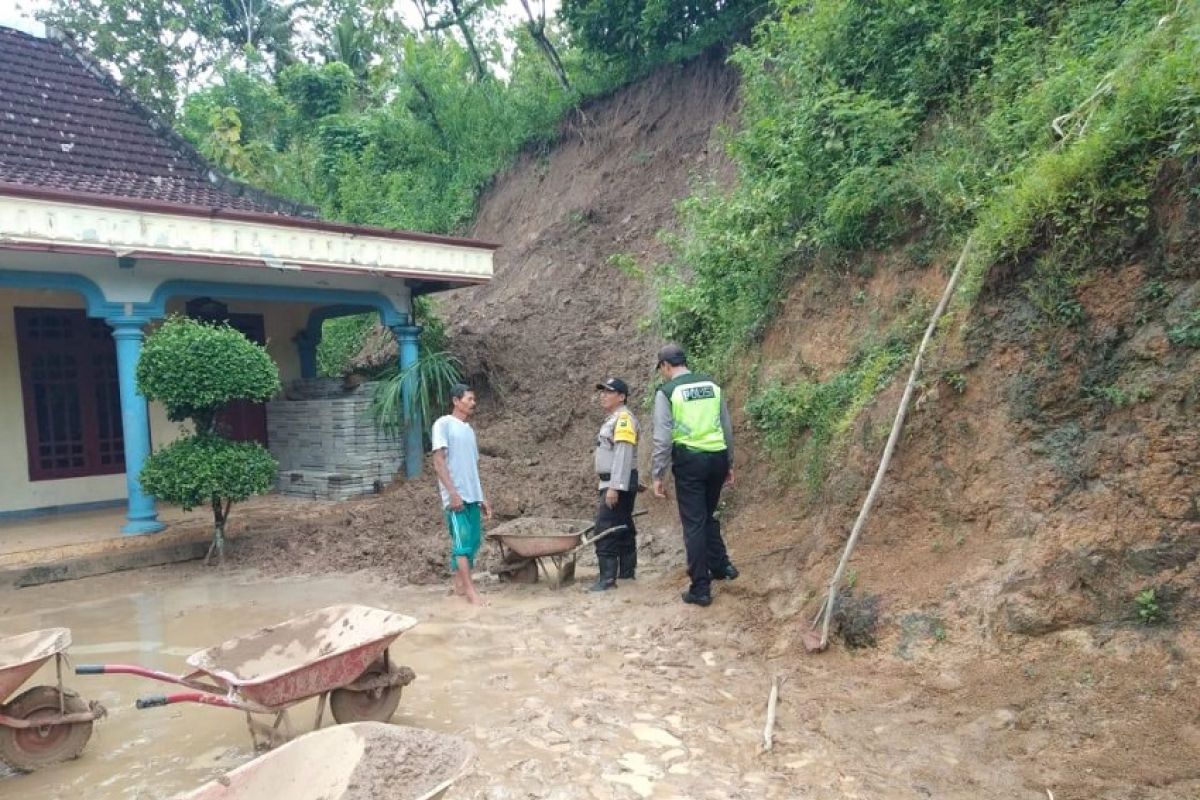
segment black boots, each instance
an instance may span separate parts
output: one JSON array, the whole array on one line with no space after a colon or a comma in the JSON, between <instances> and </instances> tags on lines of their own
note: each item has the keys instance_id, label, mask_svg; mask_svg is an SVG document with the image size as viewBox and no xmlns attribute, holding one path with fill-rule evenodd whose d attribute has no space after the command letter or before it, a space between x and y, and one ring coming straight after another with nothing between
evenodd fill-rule
<instances>
[{"instance_id":1,"label":"black boots","mask_svg":"<svg viewBox=\"0 0 1200 800\"><path fill-rule=\"evenodd\" d=\"M636 548L621 553L619 557L619 571L617 577L623 580L634 580L636 577L637 551Z\"/></svg>"},{"instance_id":2,"label":"black boots","mask_svg":"<svg viewBox=\"0 0 1200 800\"><path fill-rule=\"evenodd\" d=\"M740 574L736 567L729 561L725 566L717 569L712 569L710 572L712 580L735 580Z\"/></svg>"},{"instance_id":3,"label":"black boots","mask_svg":"<svg viewBox=\"0 0 1200 800\"><path fill-rule=\"evenodd\" d=\"M619 559L615 556L598 556L599 574L594 584L590 587L589 591L596 592L616 588L616 580L619 568Z\"/></svg>"}]
</instances>

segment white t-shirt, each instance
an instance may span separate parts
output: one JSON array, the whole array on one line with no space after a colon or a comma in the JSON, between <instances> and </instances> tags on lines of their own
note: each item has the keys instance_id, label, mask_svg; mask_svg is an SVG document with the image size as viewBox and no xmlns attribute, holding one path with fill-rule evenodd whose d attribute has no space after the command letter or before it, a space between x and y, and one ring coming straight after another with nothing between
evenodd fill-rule
<instances>
[{"instance_id":1,"label":"white t-shirt","mask_svg":"<svg viewBox=\"0 0 1200 800\"><path fill-rule=\"evenodd\" d=\"M464 503L482 503L484 498L478 471L478 451L475 433L469 424L452 415L445 415L436 420L431 429L432 451L445 449L447 466L451 480ZM444 508L450 506L450 499L448 490L439 479L438 483Z\"/></svg>"}]
</instances>

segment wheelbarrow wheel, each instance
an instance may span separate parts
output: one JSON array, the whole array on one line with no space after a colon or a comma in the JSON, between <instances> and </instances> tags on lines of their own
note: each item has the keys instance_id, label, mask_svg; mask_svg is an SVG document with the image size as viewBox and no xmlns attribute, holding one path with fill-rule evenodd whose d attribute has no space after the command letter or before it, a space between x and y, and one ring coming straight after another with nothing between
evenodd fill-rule
<instances>
[{"instance_id":1,"label":"wheelbarrow wheel","mask_svg":"<svg viewBox=\"0 0 1200 800\"><path fill-rule=\"evenodd\" d=\"M403 686L392 686L372 690L360 691L344 688L334 690L330 693L329 702L330 710L336 722L341 724L367 721L388 722L397 710L401 697ZM380 660L370 665L357 680L363 680L387 674L384 661Z\"/></svg>"},{"instance_id":2,"label":"wheelbarrow wheel","mask_svg":"<svg viewBox=\"0 0 1200 800\"><path fill-rule=\"evenodd\" d=\"M93 722L87 721L17 729L0 726L0 760L19 771L33 771L55 763L79 757L91 735ZM60 694L57 688L46 686L36 686L21 694L3 708L5 715L23 720L53 719L60 715ZM68 691L63 696L63 708L66 714L86 713L90 710L88 704L77 695Z\"/></svg>"}]
</instances>

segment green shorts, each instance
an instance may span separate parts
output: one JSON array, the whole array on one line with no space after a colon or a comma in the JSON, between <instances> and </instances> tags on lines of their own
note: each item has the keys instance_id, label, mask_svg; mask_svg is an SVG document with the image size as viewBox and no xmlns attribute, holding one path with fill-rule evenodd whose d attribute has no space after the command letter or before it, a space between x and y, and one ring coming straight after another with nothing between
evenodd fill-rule
<instances>
[{"instance_id":1,"label":"green shorts","mask_svg":"<svg viewBox=\"0 0 1200 800\"><path fill-rule=\"evenodd\" d=\"M450 572L457 570L457 557L467 557L470 567L474 567L475 558L482 544L482 526L481 503L466 503L460 511L454 511L449 508L444 508L444 515L451 540L451 552L449 562Z\"/></svg>"}]
</instances>

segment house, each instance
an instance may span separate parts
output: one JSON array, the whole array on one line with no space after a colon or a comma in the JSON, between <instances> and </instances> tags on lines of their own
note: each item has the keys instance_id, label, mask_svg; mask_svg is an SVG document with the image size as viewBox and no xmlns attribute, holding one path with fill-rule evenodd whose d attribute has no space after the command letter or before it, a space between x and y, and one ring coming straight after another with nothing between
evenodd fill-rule
<instances>
[{"instance_id":1,"label":"house","mask_svg":"<svg viewBox=\"0 0 1200 800\"><path fill-rule=\"evenodd\" d=\"M333 316L374 310L398 339L401 368L417 360L417 330L409 313L414 296L491 280L494 246L470 240L339 224L321 220L309 209L235 182L211 167L186 141L152 115L100 67L61 36L38 37L0 27L0 520L121 503L127 508L126 534L161 531L154 500L142 491L136 478L150 450L179 434L162 411L137 393L135 368L147 329L173 312L222 318L266 344L285 381L316 374L316 349L323 321ZM405 436L404 470L411 476L421 469L421 432L412 426ZM262 425L262 408L243 434L253 439Z\"/></svg>"}]
</instances>

